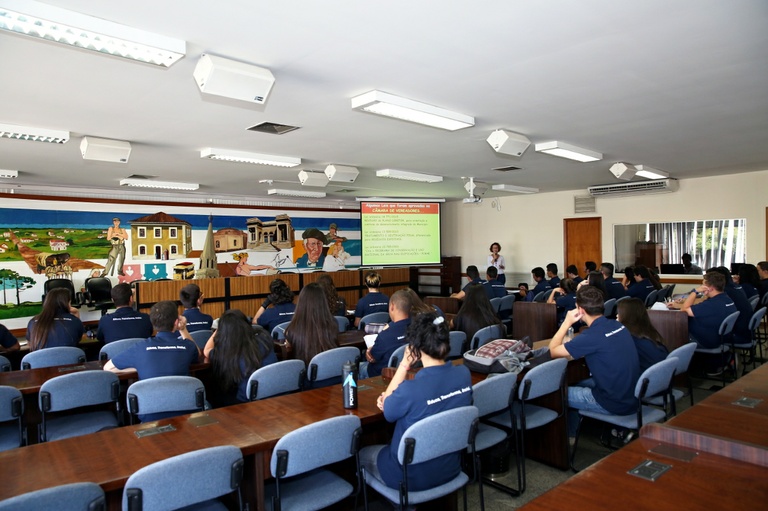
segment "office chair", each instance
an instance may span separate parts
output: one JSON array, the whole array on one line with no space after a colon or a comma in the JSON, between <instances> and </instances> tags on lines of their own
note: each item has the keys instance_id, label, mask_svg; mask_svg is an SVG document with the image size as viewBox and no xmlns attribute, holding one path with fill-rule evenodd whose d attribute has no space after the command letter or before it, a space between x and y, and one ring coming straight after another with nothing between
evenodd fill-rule
<instances>
[{"instance_id":1,"label":"office chair","mask_svg":"<svg viewBox=\"0 0 768 511\"><path fill-rule=\"evenodd\" d=\"M272 330L271 335L274 340L281 341L285 339L285 331L290 323L290 321L281 323L276 326Z\"/></svg>"},{"instance_id":2,"label":"office chair","mask_svg":"<svg viewBox=\"0 0 768 511\"><path fill-rule=\"evenodd\" d=\"M253 401L301 390L306 376L306 371L304 361L294 359L277 362L263 367L253 372L249 378L246 388L246 395L249 400Z\"/></svg>"},{"instance_id":3,"label":"office chair","mask_svg":"<svg viewBox=\"0 0 768 511\"><path fill-rule=\"evenodd\" d=\"M756 311L760 298L759 294L756 294L749 298L748 300L751 306L753 311Z\"/></svg>"},{"instance_id":4,"label":"office chair","mask_svg":"<svg viewBox=\"0 0 768 511\"><path fill-rule=\"evenodd\" d=\"M12 370L12 367L10 361L5 357L1 355L0 356L0 372L7 372Z\"/></svg>"},{"instance_id":5,"label":"office chair","mask_svg":"<svg viewBox=\"0 0 768 511\"><path fill-rule=\"evenodd\" d=\"M696 353L719 356L721 361L724 357L724 354L730 350L733 329L741 312L737 311L724 318L719 327L718 332L720 339L720 346L713 348L707 348L697 347L695 351ZM721 377L722 385L725 386L725 370L722 370Z\"/></svg>"},{"instance_id":6,"label":"office chair","mask_svg":"<svg viewBox=\"0 0 768 511\"><path fill-rule=\"evenodd\" d=\"M359 330L365 330L365 325L369 323L381 323L385 324L390 322L389 312L376 312L363 316L360 321L358 327Z\"/></svg>"},{"instance_id":7,"label":"office chair","mask_svg":"<svg viewBox=\"0 0 768 511\"><path fill-rule=\"evenodd\" d=\"M114 307L114 304L111 297L112 284L108 277L93 277L85 280L84 304L97 310L100 310L102 315L106 314L106 311Z\"/></svg>"},{"instance_id":8,"label":"office chair","mask_svg":"<svg viewBox=\"0 0 768 511\"><path fill-rule=\"evenodd\" d=\"M106 344L100 349L99 356L99 360L106 362L107 361L112 359L117 355L130 348L134 345L147 340L144 338L128 338L111 342Z\"/></svg>"},{"instance_id":9,"label":"office chair","mask_svg":"<svg viewBox=\"0 0 768 511\"><path fill-rule=\"evenodd\" d=\"M498 315L504 325L507 329L507 331L511 331L510 326L512 322L513 306L517 298L517 294L512 294L502 297L500 306L499 307Z\"/></svg>"},{"instance_id":10,"label":"office chair","mask_svg":"<svg viewBox=\"0 0 768 511\"><path fill-rule=\"evenodd\" d=\"M461 331L450 331L449 336L450 344L451 348L448 356L448 360L453 360L461 358L463 356L465 344L467 340L466 332Z\"/></svg>"},{"instance_id":11,"label":"office chair","mask_svg":"<svg viewBox=\"0 0 768 511\"><path fill-rule=\"evenodd\" d=\"M199 330L189 333L192 339L201 351L204 349L207 342L213 334L213 331L209 329Z\"/></svg>"},{"instance_id":12,"label":"office chair","mask_svg":"<svg viewBox=\"0 0 768 511\"><path fill-rule=\"evenodd\" d=\"M344 316L334 316L335 319L338 325L339 332L346 332L349 327L349 320Z\"/></svg>"},{"instance_id":13,"label":"office chair","mask_svg":"<svg viewBox=\"0 0 768 511\"><path fill-rule=\"evenodd\" d=\"M144 422L203 410L205 406L205 390L201 381L196 378L188 376L162 376L139 381L132 384L128 389L126 397L131 418L131 424L134 424L134 415Z\"/></svg>"},{"instance_id":14,"label":"office chair","mask_svg":"<svg viewBox=\"0 0 768 511\"><path fill-rule=\"evenodd\" d=\"M617 299L612 298L605 301L604 306L604 311L603 315L607 318L615 318L615 313L617 305Z\"/></svg>"},{"instance_id":15,"label":"office chair","mask_svg":"<svg viewBox=\"0 0 768 511\"><path fill-rule=\"evenodd\" d=\"M470 346L471 350L477 349L489 342L496 339L504 338L506 337L503 325L495 324L482 328L475 333L471 341Z\"/></svg>"},{"instance_id":16,"label":"office chair","mask_svg":"<svg viewBox=\"0 0 768 511\"><path fill-rule=\"evenodd\" d=\"M99 405L106 405L116 408L119 395L119 381L116 374L108 371L93 370L66 374L48 380L40 387L39 398L39 407L41 414L41 423L39 427L39 441L44 442L77 436L117 427L118 421L115 413L111 410L102 410L62 415L51 419L50 414L56 412L62 412Z\"/></svg>"},{"instance_id":17,"label":"office chair","mask_svg":"<svg viewBox=\"0 0 768 511\"><path fill-rule=\"evenodd\" d=\"M645 307L648 308L652 307L654 303L656 303L659 290L653 290L646 296L645 301Z\"/></svg>"},{"instance_id":18,"label":"office chair","mask_svg":"<svg viewBox=\"0 0 768 511\"><path fill-rule=\"evenodd\" d=\"M87 482L81 482L42 489L0 501L0 511L27 511L31 510L40 511L106 511L106 501L104 492L98 484Z\"/></svg>"},{"instance_id":19,"label":"office chair","mask_svg":"<svg viewBox=\"0 0 768 511\"><path fill-rule=\"evenodd\" d=\"M24 403L22 395L18 389L8 386L0 386L0 451L11 449L24 445L24 430L23 425Z\"/></svg>"},{"instance_id":20,"label":"office chair","mask_svg":"<svg viewBox=\"0 0 768 511\"><path fill-rule=\"evenodd\" d=\"M694 402L692 382L688 371L692 358L697 346L696 342L690 342L677 348L668 354L667 359L673 358L677 358L677 365L675 369L675 378L685 375L687 381L688 393L693 407ZM684 391L670 387L670 395L671 415L675 416L677 411L675 402L685 396ZM663 396L654 396L645 400L646 403L656 406L663 406L664 402Z\"/></svg>"},{"instance_id":21,"label":"office chair","mask_svg":"<svg viewBox=\"0 0 768 511\"><path fill-rule=\"evenodd\" d=\"M220 510L224 511L229 509L217 499L222 496L236 491L240 510L243 506L240 491L240 485L243 475L243 458L240 449L231 445L225 445L192 451L157 462L142 468L135 472L128 478L123 492L122 505L123 511L142 511L179 509L195 505L192 509Z\"/></svg>"},{"instance_id":22,"label":"office chair","mask_svg":"<svg viewBox=\"0 0 768 511\"><path fill-rule=\"evenodd\" d=\"M316 355L311 359L308 367L307 384L307 388L318 388L341 383L343 364L348 361L357 364L360 359L360 352L358 348L354 347L339 347L322 352Z\"/></svg>"},{"instance_id":23,"label":"office chair","mask_svg":"<svg viewBox=\"0 0 768 511\"><path fill-rule=\"evenodd\" d=\"M390 367L397 367L399 363L403 360L404 354L407 344L404 344L397 348L392 354L389 359L387 366Z\"/></svg>"},{"instance_id":24,"label":"office chair","mask_svg":"<svg viewBox=\"0 0 768 511\"><path fill-rule=\"evenodd\" d=\"M85 363L86 359L84 351L76 347L63 346L55 347L45 348L28 353L21 359L21 367L23 370L82 363Z\"/></svg>"},{"instance_id":25,"label":"office chair","mask_svg":"<svg viewBox=\"0 0 768 511\"><path fill-rule=\"evenodd\" d=\"M59 278L55 278L44 281L42 300L44 302L47 295L52 289L63 288L68 290L70 294L70 302L72 306L77 308L81 306L82 296L81 294L76 292L73 282L69 279Z\"/></svg>"},{"instance_id":26,"label":"office chair","mask_svg":"<svg viewBox=\"0 0 768 511\"><path fill-rule=\"evenodd\" d=\"M757 346L759 342L759 327L768 309L762 308L753 313L748 325L751 336L751 342L747 343L735 343L731 345L731 348L735 354L742 353L745 355L743 363L742 376L746 373L746 368L748 364L746 357L747 353L749 356L754 370L757 366L756 364L757 352Z\"/></svg>"},{"instance_id":27,"label":"office chair","mask_svg":"<svg viewBox=\"0 0 768 511\"><path fill-rule=\"evenodd\" d=\"M278 441L273 450L270 465L270 470L275 482L265 488L265 504L267 509L273 511L288 510L319 510L332 505L354 494L357 496L362 486L358 454L362 432L360 420L356 415L345 415L324 420L302 427L287 434ZM330 470L323 467L351 458L355 457L356 467L357 489Z\"/></svg>"},{"instance_id":28,"label":"office chair","mask_svg":"<svg viewBox=\"0 0 768 511\"><path fill-rule=\"evenodd\" d=\"M499 314L499 308L500 308L503 297L495 297L490 299L491 306L494 312L498 317Z\"/></svg>"}]
</instances>

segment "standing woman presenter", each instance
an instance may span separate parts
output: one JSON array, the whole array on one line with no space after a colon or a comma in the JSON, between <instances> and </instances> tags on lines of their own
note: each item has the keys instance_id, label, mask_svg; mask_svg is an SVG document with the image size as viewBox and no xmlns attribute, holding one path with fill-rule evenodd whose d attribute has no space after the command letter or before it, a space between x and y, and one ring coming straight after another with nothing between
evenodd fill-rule
<instances>
[{"instance_id":1,"label":"standing woman presenter","mask_svg":"<svg viewBox=\"0 0 768 511\"><path fill-rule=\"evenodd\" d=\"M488 257L487 265L496 267L498 271L497 281L505 285L506 279L504 272L506 264L504 257L500 253L501 247L499 243L493 242L490 247L490 251L491 253Z\"/></svg>"}]
</instances>

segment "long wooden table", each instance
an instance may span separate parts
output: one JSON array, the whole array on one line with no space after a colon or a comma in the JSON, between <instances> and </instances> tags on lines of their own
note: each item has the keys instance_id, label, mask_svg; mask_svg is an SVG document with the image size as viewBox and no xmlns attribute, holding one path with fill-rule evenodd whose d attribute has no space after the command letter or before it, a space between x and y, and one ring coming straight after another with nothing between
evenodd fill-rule
<instances>
[{"instance_id":1,"label":"long wooden table","mask_svg":"<svg viewBox=\"0 0 768 511\"><path fill-rule=\"evenodd\" d=\"M512 335L514 339L521 339L527 335L534 342L552 338L557 330L557 309L555 304L536 302L515 301L513 305L513 314L512 319L513 330Z\"/></svg>"}]
</instances>

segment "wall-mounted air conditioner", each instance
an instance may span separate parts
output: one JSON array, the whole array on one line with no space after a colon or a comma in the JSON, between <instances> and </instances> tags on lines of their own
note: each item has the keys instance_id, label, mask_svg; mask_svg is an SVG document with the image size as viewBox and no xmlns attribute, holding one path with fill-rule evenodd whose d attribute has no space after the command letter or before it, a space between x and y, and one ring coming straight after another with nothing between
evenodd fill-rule
<instances>
[{"instance_id":1,"label":"wall-mounted air conditioner","mask_svg":"<svg viewBox=\"0 0 768 511\"><path fill-rule=\"evenodd\" d=\"M679 190L679 183L677 179L671 178L665 179L653 180L592 186L588 188L589 195L596 197L617 196L624 195L673 192Z\"/></svg>"}]
</instances>

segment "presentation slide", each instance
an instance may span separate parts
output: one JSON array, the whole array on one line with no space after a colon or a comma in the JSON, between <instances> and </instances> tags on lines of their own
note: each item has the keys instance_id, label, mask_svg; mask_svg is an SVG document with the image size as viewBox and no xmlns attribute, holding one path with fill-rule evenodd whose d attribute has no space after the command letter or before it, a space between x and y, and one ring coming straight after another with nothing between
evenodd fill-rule
<instances>
[{"instance_id":1,"label":"presentation slide","mask_svg":"<svg viewBox=\"0 0 768 511\"><path fill-rule=\"evenodd\" d=\"M368 266L436 264L440 264L440 203L436 202L361 202L361 213L362 265Z\"/></svg>"}]
</instances>

